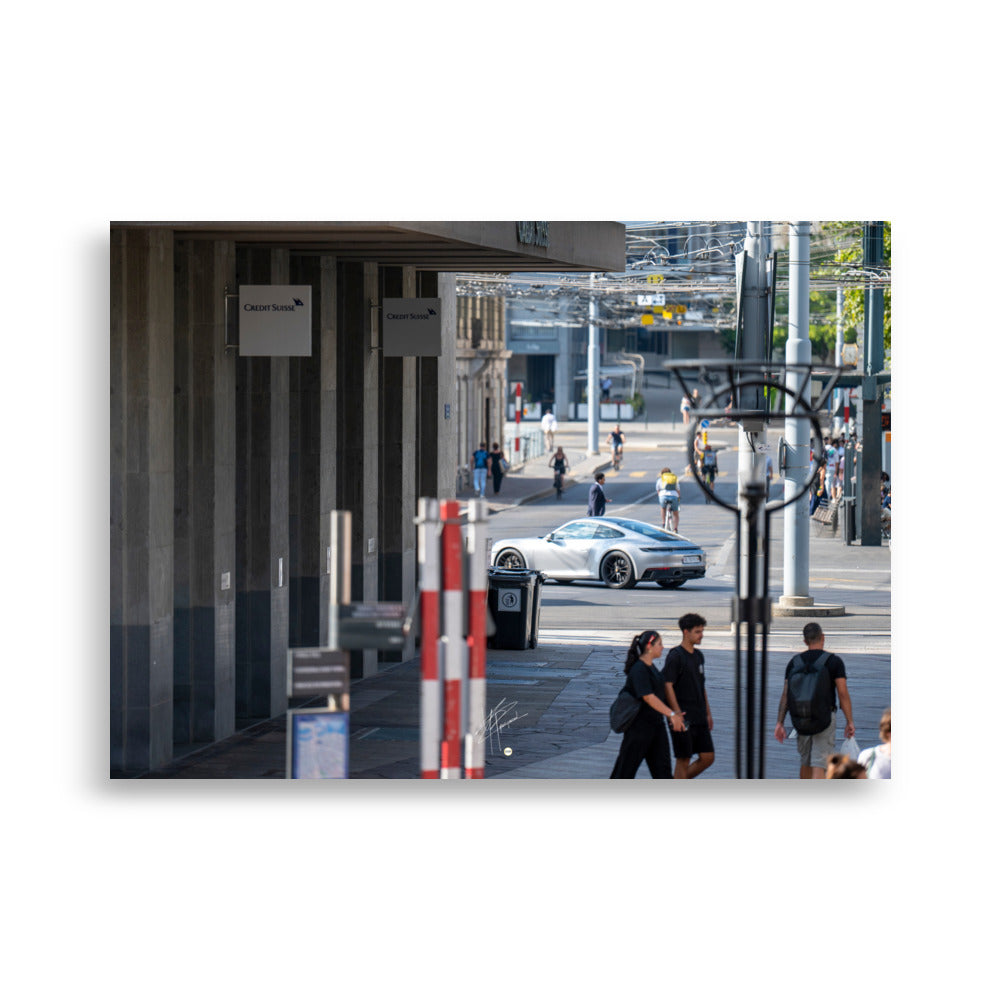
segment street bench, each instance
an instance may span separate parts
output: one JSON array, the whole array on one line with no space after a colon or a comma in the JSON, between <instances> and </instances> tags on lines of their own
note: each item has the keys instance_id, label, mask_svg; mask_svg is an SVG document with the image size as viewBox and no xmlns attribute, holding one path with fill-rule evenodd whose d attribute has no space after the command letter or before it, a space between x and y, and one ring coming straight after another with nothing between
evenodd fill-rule
<instances>
[{"instance_id":1,"label":"street bench","mask_svg":"<svg viewBox=\"0 0 1000 1000\"><path fill-rule=\"evenodd\" d=\"M836 533L838 526L838 521L839 501L833 501L825 504L821 504L814 512L811 517L816 527L817 534L822 533L825 529L829 529L832 533Z\"/></svg>"}]
</instances>

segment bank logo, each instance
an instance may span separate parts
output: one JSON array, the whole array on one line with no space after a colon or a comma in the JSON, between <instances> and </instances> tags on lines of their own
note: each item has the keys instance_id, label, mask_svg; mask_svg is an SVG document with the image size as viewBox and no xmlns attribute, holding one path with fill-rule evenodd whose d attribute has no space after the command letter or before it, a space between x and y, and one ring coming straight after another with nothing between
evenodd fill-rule
<instances>
[{"instance_id":1,"label":"bank logo","mask_svg":"<svg viewBox=\"0 0 1000 1000\"><path fill-rule=\"evenodd\" d=\"M274 302L268 303L258 303L248 302L243 305L244 312L293 312L298 308L305 308L305 303L299 298L292 296L292 304Z\"/></svg>"},{"instance_id":2,"label":"bank logo","mask_svg":"<svg viewBox=\"0 0 1000 1000\"><path fill-rule=\"evenodd\" d=\"M424 311L396 312L386 312L385 319L390 321L409 320L426 320L438 315L434 308L426 307Z\"/></svg>"}]
</instances>

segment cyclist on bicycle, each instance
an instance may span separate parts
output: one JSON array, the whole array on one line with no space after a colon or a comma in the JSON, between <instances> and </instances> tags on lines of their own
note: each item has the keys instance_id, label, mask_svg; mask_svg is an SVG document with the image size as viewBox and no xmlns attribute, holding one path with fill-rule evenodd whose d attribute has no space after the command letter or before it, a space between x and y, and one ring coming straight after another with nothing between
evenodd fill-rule
<instances>
[{"instance_id":1,"label":"cyclist on bicycle","mask_svg":"<svg viewBox=\"0 0 1000 1000\"><path fill-rule=\"evenodd\" d=\"M549 463L549 466L554 469L554 480L553 484L556 490L557 498L561 498L562 494L564 475L569 469L568 461L561 446L559 446Z\"/></svg>"},{"instance_id":2,"label":"cyclist on bicycle","mask_svg":"<svg viewBox=\"0 0 1000 1000\"><path fill-rule=\"evenodd\" d=\"M701 473L706 485L714 492L714 483L717 471L717 456L711 445L706 443L705 445L701 463ZM707 496L705 502L709 502Z\"/></svg>"},{"instance_id":3,"label":"cyclist on bicycle","mask_svg":"<svg viewBox=\"0 0 1000 1000\"><path fill-rule=\"evenodd\" d=\"M625 442L625 436L620 427L620 424L616 424L615 429L610 432L606 440L611 446L613 468L617 470L619 468L623 455L623 446Z\"/></svg>"},{"instance_id":4,"label":"cyclist on bicycle","mask_svg":"<svg viewBox=\"0 0 1000 1000\"><path fill-rule=\"evenodd\" d=\"M677 533L679 522L679 483L677 475L672 473L670 467L664 467L656 481L656 488L658 499L661 509L661 527L666 528L668 519L670 523L670 531Z\"/></svg>"}]
</instances>

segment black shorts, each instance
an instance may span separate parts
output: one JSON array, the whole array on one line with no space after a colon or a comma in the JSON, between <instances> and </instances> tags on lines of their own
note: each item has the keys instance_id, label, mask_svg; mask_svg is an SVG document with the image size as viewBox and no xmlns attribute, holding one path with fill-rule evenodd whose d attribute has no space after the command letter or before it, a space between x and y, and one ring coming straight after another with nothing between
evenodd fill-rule
<instances>
[{"instance_id":1,"label":"black shorts","mask_svg":"<svg viewBox=\"0 0 1000 1000\"><path fill-rule=\"evenodd\" d=\"M676 732L671 727L670 732L674 755L678 759L689 759L696 754L714 753L714 746L708 724L690 724L686 731Z\"/></svg>"}]
</instances>

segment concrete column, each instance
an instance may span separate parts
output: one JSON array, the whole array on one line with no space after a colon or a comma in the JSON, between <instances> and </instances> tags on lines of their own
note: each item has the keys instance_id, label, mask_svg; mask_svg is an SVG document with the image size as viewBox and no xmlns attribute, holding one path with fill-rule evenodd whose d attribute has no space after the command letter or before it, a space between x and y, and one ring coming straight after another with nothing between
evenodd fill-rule
<instances>
[{"instance_id":1,"label":"concrete column","mask_svg":"<svg viewBox=\"0 0 1000 1000\"><path fill-rule=\"evenodd\" d=\"M402 452L400 465L401 501L398 515L401 519L400 528L401 572L402 587L400 600L409 607L418 586L416 514L418 504L416 463L418 422L417 377L417 357L404 357L402 361L402 375L399 400L402 417ZM415 267L403 267L403 297L417 297L417 280ZM402 650L402 660L412 658L416 653L415 640L411 635Z\"/></svg>"},{"instance_id":2,"label":"concrete column","mask_svg":"<svg viewBox=\"0 0 1000 1000\"><path fill-rule=\"evenodd\" d=\"M358 470L362 483L363 502L360 516L357 521L361 536L354 550L359 554L362 571L361 592L353 599L368 602L378 601L379 579L379 499L380 409L378 405L381 389L380 323L377 309L378 297L378 263L366 261L363 265L362 349L363 357L361 380L365 404L362 425L362 463ZM377 650L363 650L362 655L362 676L368 676L377 672Z\"/></svg>"},{"instance_id":3,"label":"concrete column","mask_svg":"<svg viewBox=\"0 0 1000 1000\"><path fill-rule=\"evenodd\" d=\"M467 463L471 453L471 449L459 460L458 421L455 416L458 410L456 352L457 323L456 310L456 279L453 273L443 273L438 275L438 295L441 299L442 309L442 354L437 360L438 401L436 421L439 454L443 457L438 464L437 488L433 495L440 499L456 499L456 462ZM451 419L445 417L445 406L450 406ZM451 462L443 456L452 456Z\"/></svg>"},{"instance_id":4,"label":"concrete column","mask_svg":"<svg viewBox=\"0 0 1000 1000\"><path fill-rule=\"evenodd\" d=\"M271 620L268 679L269 689L269 718L287 710L287 652L289 645L289 588L290 568L289 525L289 428L290 406L289 357L271 358L270 385L271 404L270 411L271 460L270 465L270 608ZM290 280L288 250L272 250L272 284L287 284Z\"/></svg>"},{"instance_id":5,"label":"concrete column","mask_svg":"<svg viewBox=\"0 0 1000 1000\"><path fill-rule=\"evenodd\" d=\"M573 382L572 373L570 368L572 339L572 331L566 327L560 327L558 333L559 351L555 359L555 417L561 423L569 419L569 405L573 398Z\"/></svg>"},{"instance_id":6,"label":"concrete column","mask_svg":"<svg viewBox=\"0 0 1000 1000\"><path fill-rule=\"evenodd\" d=\"M345 471L335 478L335 509L351 512L351 537L350 600L357 602L364 598L362 552L366 549L364 531L364 507L366 503L378 503L373 491L366 493L365 464L365 424L372 419L368 411L374 411L377 421L376 397L367 397L364 373L370 349L366 336L366 314L370 311L364 297L365 286L363 265L353 262L345 262L337 264L337 380L334 401L337 409L336 434L339 468ZM363 655L358 652L351 655L352 676L360 677L363 670ZM338 553L332 553L332 566L338 566Z\"/></svg>"},{"instance_id":7,"label":"concrete column","mask_svg":"<svg viewBox=\"0 0 1000 1000\"><path fill-rule=\"evenodd\" d=\"M288 638L288 586L289 562L288 531L289 395L288 358L245 357L239 359L237 414L237 630L236 715L241 723L275 716L286 709L285 679ZM242 284L286 283L288 279L288 252L256 250L244 250L238 282Z\"/></svg>"},{"instance_id":8,"label":"concrete column","mask_svg":"<svg viewBox=\"0 0 1000 1000\"><path fill-rule=\"evenodd\" d=\"M312 647L321 645L321 579L326 567L326 560L320 549L321 403L321 313L320 260L309 255L291 257L291 283L309 285L313 292L311 356L289 358L290 400L289 467L289 641L291 646Z\"/></svg>"},{"instance_id":9,"label":"concrete column","mask_svg":"<svg viewBox=\"0 0 1000 1000\"><path fill-rule=\"evenodd\" d=\"M382 356L379 392L381 423L379 502L379 600L409 603L416 588L416 447L417 422L416 357L386 357ZM387 267L382 269L382 297L412 297L416 295L416 273L414 268ZM413 656L414 644L411 638L402 651L381 652L380 660L394 662Z\"/></svg>"},{"instance_id":10,"label":"concrete column","mask_svg":"<svg viewBox=\"0 0 1000 1000\"><path fill-rule=\"evenodd\" d=\"M166 764L172 758L173 672L173 535L174 265L172 233L166 229L114 229L111 234L111 430L111 589L110 764L112 773L137 773Z\"/></svg>"},{"instance_id":11,"label":"concrete column","mask_svg":"<svg viewBox=\"0 0 1000 1000\"><path fill-rule=\"evenodd\" d=\"M176 745L215 741L233 733L235 726L235 611L233 582L235 567L235 357L225 351L225 285L235 285L235 248L230 242L184 241L176 246L175 318L174 495L174 695L173 736Z\"/></svg>"},{"instance_id":12,"label":"concrete column","mask_svg":"<svg viewBox=\"0 0 1000 1000\"><path fill-rule=\"evenodd\" d=\"M330 568L333 563L333 553L328 550L331 544L329 513L337 509L337 481L339 472L338 443L338 410L337 275L336 258L324 255L320 260L318 305L320 325L320 414L319 495L320 635L320 644L325 645L328 637L330 589Z\"/></svg>"}]
</instances>

